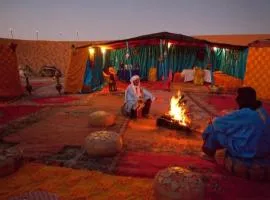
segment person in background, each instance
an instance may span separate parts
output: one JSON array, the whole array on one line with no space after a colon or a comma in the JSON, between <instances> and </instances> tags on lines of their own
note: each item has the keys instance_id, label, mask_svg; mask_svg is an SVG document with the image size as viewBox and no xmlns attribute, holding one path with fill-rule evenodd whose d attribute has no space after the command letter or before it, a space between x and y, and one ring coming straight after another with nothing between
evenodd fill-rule
<instances>
[{"instance_id":1,"label":"person in background","mask_svg":"<svg viewBox=\"0 0 270 200\"><path fill-rule=\"evenodd\" d=\"M264 158L270 155L270 119L268 113L263 107L261 102L257 100L256 91L250 87L243 87L238 89L236 101L239 107L239 109L223 116L215 118L214 120L210 122L208 126L203 133L202 137L204 142L202 150L206 159L211 161L215 161L215 155L217 150L222 149L226 149L228 154L234 157L250 159L257 158Z\"/></svg>"},{"instance_id":2,"label":"person in background","mask_svg":"<svg viewBox=\"0 0 270 200\"><path fill-rule=\"evenodd\" d=\"M137 75L135 75L131 77L129 85L125 91L125 101L124 108L126 115L127 115L132 118L143 117L149 117L149 114L152 102L155 100L155 97L148 91L140 86L140 77Z\"/></svg>"},{"instance_id":3,"label":"person in background","mask_svg":"<svg viewBox=\"0 0 270 200\"><path fill-rule=\"evenodd\" d=\"M108 77L109 91L117 91L116 80L116 74L113 68L114 67L108 67L103 70L104 74L104 76Z\"/></svg>"}]
</instances>

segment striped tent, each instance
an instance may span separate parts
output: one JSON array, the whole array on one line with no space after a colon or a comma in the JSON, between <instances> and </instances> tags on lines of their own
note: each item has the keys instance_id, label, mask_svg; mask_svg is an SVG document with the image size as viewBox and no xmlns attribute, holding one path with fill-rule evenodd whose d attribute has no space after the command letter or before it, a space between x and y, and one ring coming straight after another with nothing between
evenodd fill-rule
<instances>
[{"instance_id":1,"label":"striped tent","mask_svg":"<svg viewBox=\"0 0 270 200\"><path fill-rule=\"evenodd\" d=\"M20 80L17 61L16 50L16 46L17 45L13 44L8 45L0 44L0 98L3 99L8 99L16 97L22 95L24 91L23 90Z\"/></svg>"},{"instance_id":2,"label":"striped tent","mask_svg":"<svg viewBox=\"0 0 270 200\"><path fill-rule=\"evenodd\" d=\"M249 49L245 76L244 83L245 86L250 86L254 88L257 92L258 97L261 99L270 100L270 78L269 80L270 74L270 40L261 40L253 42L249 45Z\"/></svg>"}]
</instances>

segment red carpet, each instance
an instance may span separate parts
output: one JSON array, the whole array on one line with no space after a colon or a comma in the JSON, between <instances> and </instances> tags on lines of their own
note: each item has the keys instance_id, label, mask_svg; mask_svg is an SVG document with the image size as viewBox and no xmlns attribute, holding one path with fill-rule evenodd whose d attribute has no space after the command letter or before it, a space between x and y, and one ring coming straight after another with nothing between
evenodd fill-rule
<instances>
[{"instance_id":1,"label":"red carpet","mask_svg":"<svg viewBox=\"0 0 270 200\"><path fill-rule=\"evenodd\" d=\"M58 97L50 97L35 99L31 100L35 102L35 103L42 104L51 104L66 103L71 102L76 100L80 100L79 99L78 97L64 96L60 96Z\"/></svg>"},{"instance_id":2,"label":"red carpet","mask_svg":"<svg viewBox=\"0 0 270 200\"><path fill-rule=\"evenodd\" d=\"M208 103L212 105L219 111L230 109L236 109L237 107L236 101L235 100L235 96L209 96Z\"/></svg>"},{"instance_id":3,"label":"red carpet","mask_svg":"<svg viewBox=\"0 0 270 200\"><path fill-rule=\"evenodd\" d=\"M178 166L191 169L202 174L206 177L207 186L206 193L206 199L270 199L270 183L255 182L240 178L231 176L226 173L223 168L222 162L217 165L207 161L203 160L198 157L185 156L185 157L180 156L159 154L151 153L134 153L128 153L121 158L116 172L119 175L125 176L129 176L144 177L153 178L158 171L167 167L172 166Z\"/></svg>"},{"instance_id":4,"label":"red carpet","mask_svg":"<svg viewBox=\"0 0 270 200\"><path fill-rule=\"evenodd\" d=\"M148 82L142 82L141 85L146 88L150 90L167 90L169 89L168 82L166 81L160 81L152 82L146 81Z\"/></svg>"},{"instance_id":5,"label":"red carpet","mask_svg":"<svg viewBox=\"0 0 270 200\"><path fill-rule=\"evenodd\" d=\"M0 124L4 124L9 122L11 121L19 118L30 114L38 111L44 107L38 106L30 106L26 105L12 106L1 106L0 104Z\"/></svg>"},{"instance_id":6,"label":"red carpet","mask_svg":"<svg viewBox=\"0 0 270 200\"><path fill-rule=\"evenodd\" d=\"M236 102L235 99L236 97L232 95L233 96L209 96L208 101L208 103L214 106L217 110L218 111L227 110L236 109L238 107ZM268 103L263 103L264 108L270 113L270 104Z\"/></svg>"},{"instance_id":7,"label":"red carpet","mask_svg":"<svg viewBox=\"0 0 270 200\"><path fill-rule=\"evenodd\" d=\"M212 172L224 172L223 168L210 162L201 159L197 157L185 156L168 155L162 154L148 153L130 152L122 157L120 160L118 170L117 168L117 173L121 175L134 176L142 177L146 177L153 178L157 172L161 169L165 168L169 166L179 166L187 168L194 168L201 172L206 172L210 170Z\"/></svg>"}]
</instances>

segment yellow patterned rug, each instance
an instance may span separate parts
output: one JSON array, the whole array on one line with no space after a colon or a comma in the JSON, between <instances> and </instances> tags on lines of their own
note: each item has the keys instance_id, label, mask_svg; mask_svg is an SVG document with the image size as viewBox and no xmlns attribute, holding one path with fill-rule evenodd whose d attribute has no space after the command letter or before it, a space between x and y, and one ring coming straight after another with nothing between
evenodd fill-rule
<instances>
[{"instance_id":1,"label":"yellow patterned rug","mask_svg":"<svg viewBox=\"0 0 270 200\"><path fill-rule=\"evenodd\" d=\"M24 193L34 191L45 191L56 194L60 199L67 200L71 199L74 200L83 200L89 199L93 200L112 199L123 200L121 199L130 200L153 199L152 186L152 179L144 179L128 177L114 176L94 171L90 171L76 170L68 168L55 167L31 163L33 164L26 164L18 171L9 177L0 178L0 199L7 199L11 197L18 196Z\"/></svg>"}]
</instances>

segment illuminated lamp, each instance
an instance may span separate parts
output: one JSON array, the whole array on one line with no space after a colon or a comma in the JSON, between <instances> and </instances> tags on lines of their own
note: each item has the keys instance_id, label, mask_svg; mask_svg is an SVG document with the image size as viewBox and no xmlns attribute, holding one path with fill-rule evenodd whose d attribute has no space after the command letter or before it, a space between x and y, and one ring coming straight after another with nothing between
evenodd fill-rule
<instances>
[{"instance_id":1,"label":"illuminated lamp","mask_svg":"<svg viewBox=\"0 0 270 200\"><path fill-rule=\"evenodd\" d=\"M106 52L106 48L105 47L101 47L101 51L104 55Z\"/></svg>"},{"instance_id":2,"label":"illuminated lamp","mask_svg":"<svg viewBox=\"0 0 270 200\"><path fill-rule=\"evenodd\" d=\"M172 43L170 42L168 42L168 49L171 47Z\"/></svg>"},{"instance_id":3,"label":"illuminated lamp","mask_svg":"<svg viewBox=\"0 0 270 200\"><path fill-rule=\"evenodd\" d=\"M95 49L94 48L90 48L88 49L91 56L92 55L95 53Z\"/></svg>"}]
</instances>

